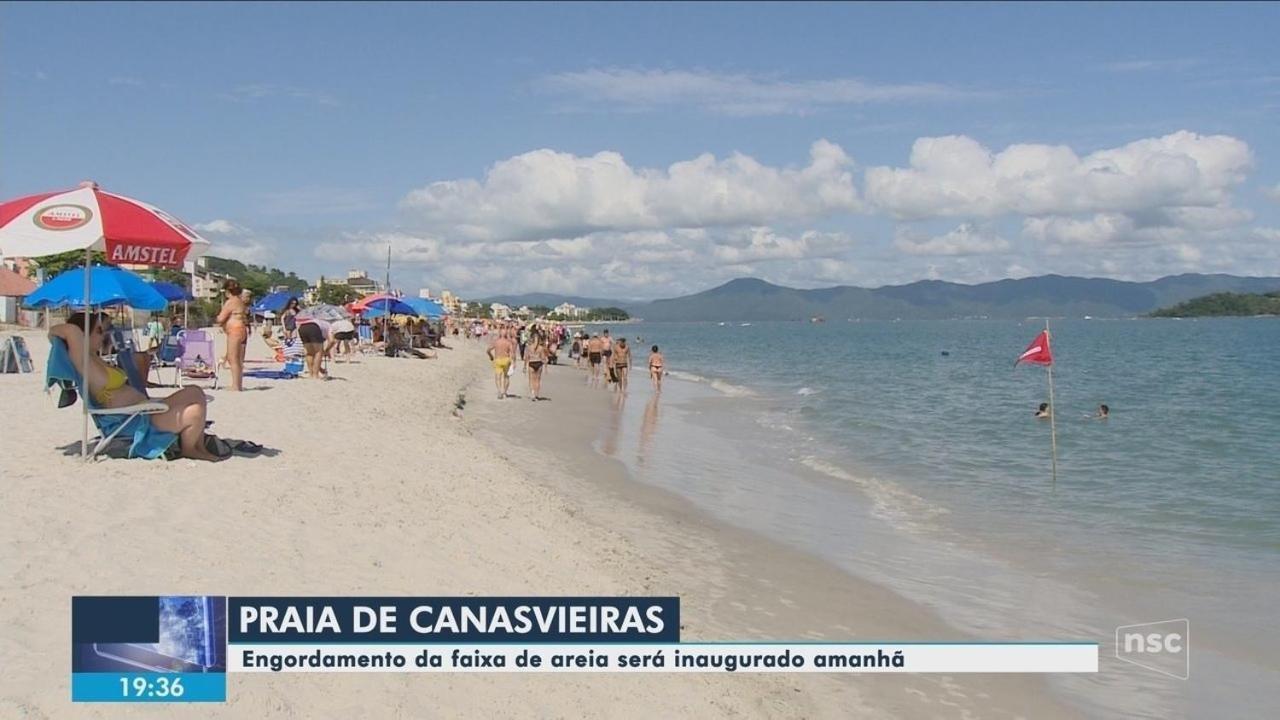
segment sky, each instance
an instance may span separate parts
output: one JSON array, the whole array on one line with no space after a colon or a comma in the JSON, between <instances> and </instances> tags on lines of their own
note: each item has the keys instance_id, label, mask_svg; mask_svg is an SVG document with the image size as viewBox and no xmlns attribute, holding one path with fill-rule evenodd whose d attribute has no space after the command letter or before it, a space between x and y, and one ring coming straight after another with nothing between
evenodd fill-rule
<instances>
[{"instance_id":1,"label":"sky","mask_svg":"<svg viewBox=\"0 0 1280 720\"><path fill-rule=\"evenodd\" d=\"M587 4L223 3L203 4L3 4L0 8L0 199L95 182L108 190L151 202L195 226L213 243L212 254L293 270L312 280L360 268L381 277L391 248L393 284L408 292L449 289L466 297L533 291L628 299L680 296L748 275L795 287L878 286L932 278L969 283L1050 273L1143 280L1190 271L1280 276L1280 4L959 4Z\"/></svg>"}]
</instances>

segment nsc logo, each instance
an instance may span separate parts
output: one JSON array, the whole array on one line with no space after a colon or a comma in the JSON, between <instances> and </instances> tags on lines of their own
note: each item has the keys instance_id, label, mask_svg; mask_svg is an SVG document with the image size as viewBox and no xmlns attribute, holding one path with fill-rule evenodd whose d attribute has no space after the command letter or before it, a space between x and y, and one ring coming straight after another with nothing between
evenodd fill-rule
<instances>
[{"instance_id":1,"label":"nsc logo","mask_svg":"<svg viewBox=\"0 0 1280 720\"><path fill-rule=\"evenodd\" d=\"M1116 627L1115 635L1115 650L1117 659L1143 667L1168 676L1185 680L1189 678L1189 619L1174 619Z\"/></svg>"}]
</instances>

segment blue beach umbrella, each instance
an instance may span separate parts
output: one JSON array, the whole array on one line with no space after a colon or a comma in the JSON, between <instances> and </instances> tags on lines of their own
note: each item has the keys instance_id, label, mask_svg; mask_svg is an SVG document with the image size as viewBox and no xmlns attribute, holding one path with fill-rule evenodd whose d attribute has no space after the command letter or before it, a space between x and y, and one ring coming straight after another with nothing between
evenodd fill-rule
<instances>
[{"instance_id":1,"label":"blue beach umbrella","mask_svg":"<svg viewBox=\"0 0 1280 720\"><path fill-rule=\"evenodd\" d=\"M403 300L389 297L375 300L365 305L364 317L369 318L374 318L381 317L386 314L390 314L417 315L416 309Z\"/></svg>"},{"instance_id":2,"label":"blue beach umbrella","mask_svg":"<svg viewBox=\"0 0 1280 720\"><path fill-rule=\"evenodd\" d=\"M404 302L414 308L415 314L425 318L436 319L443 317L447 313L442 306L433 300L422 298L404 298Z\"/></svg>"},{"instance_id":3,"label":"blue beach umbrella","mask_svg":"<svg viewBox=\"0 0 1280 720\"><path fill-rule=\"evenodd\" d=\"M286 291L281 291L268 294L263 297L251 307L251 311L258 315L267 312L279 313L287 306L290 301L299 297L297 293Z\"/></svg>"},{"instance_id":4,"label":"blue beach umbrella","mask_svg":"<svg viewBox=\"0 0 1280 720\"><path fill-rule=\"evenodd\" d=\"M84 268L70 269L54 277L25 298L26 307L34 309L70 306L86 306L103 307L117 305L126 305L143 310L165 310L169 301L148 282L134 273L115 266L90 266L88 274L90 288L89 297L85 297L86 280Z\"/></svg>"},{"instance_id":5,"label":"blue beach umbrella","mask_svg":"<svg viewBox=\"0 0 1280 720\"><path fill-rule=\"evenodd\" d=\"M152 287L170 302L174 302L189 301L195 299L188 290L176 284L162 281L154 281L150 283Z\"/></svg>"}]
</instances>

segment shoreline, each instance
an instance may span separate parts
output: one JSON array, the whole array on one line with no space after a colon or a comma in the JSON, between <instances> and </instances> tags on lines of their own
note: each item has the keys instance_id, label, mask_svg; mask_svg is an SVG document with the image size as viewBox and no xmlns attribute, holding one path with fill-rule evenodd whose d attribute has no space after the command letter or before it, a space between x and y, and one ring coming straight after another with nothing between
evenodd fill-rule
<instances>
[{"instance_id":1,"label":"shoreline","mask_svg":"<svg viewBox=\"0 0 1280 720\"><path fill-rule=\"evenodd\" d=\"M543 382L550 404L529 402L525 397L496 400L488 373L469 387L465 422L497 453L558 494L591 523L616 537L647 570L635 592L679 595L682 599L683 640L958 640L970 637L943 622L934 611L907 600L885 587L854 576L823 559L714 518L680 495L636 480L620 460L610 458L596 448L613 393L585 386L584 373L570 366L549 366ZM849 705L839 697L854 692L864 713L886 712L893 717L931 717L968 711L982 717L1076 717L1081 712L1062 702L1043 678L993 675L943 676L830 676L787 676L798 691L822 701L815 709L821 716L848 716ZM631 394L649 394L647 377L632 385ZM524 379L513 377L512 391L524 395Z\"/></svg>"},{"instance_id":2,"label":"shoreline","mask_svg":"<svg viewBox=\"0 0 1280 720\"><path fill-rule=\"evenodd\" d=\"M71 595L84 594L374 595L682 595L686 638L787 637L818 599L834 613L855 613L864 632L883 627L881 638L910 614L874 587L856 587L799 553L757 575L759 545L747 534L721 529L711 544L704 519L668 499L667 514L616 502L601 490L547 482L541 466L530 474L505 442L495 451L475 432L489 371L479 344L458 339L434 361L365 356L353 365L331 364L332 381L246 379L246 391L207 390L214 433L260 441L267 449L261 456L221 462L110 460L84 464L77 455L81 419L78 407L59 410L41 388L48 345L38 330L27 335L37 372L0 377L7 408L0 425L9 448L3 462L7 493L0 530L0 621L11 630L0 659L9 670L0 682L0 715L7 717L149 717L174 711L146 706L70 706L67 634ZM873 717L953 716L955 705L980 708L982 716L1053 715L1040 692L1022 692L1028 680L1008 676L968 679L960 685L943 676L849 678L815 675L468 675L270 674L233 677L225 705L182 708L184 717L332 717L416 715L427 704L459 718L525 714L567 717L605 706L624 714L625 697L644 697L646 716L845 717L854 712ZM559 411L546 416L566 438L576 437ZM470 401L462 421L451 414L460 389ZM557 411L567 396L548 404L523 402L524 409ZM1014 691L1020 710L996 711ZM249 359L268 355L255 335ZM802 578L816 579L805 595L796 594ZM833 638L857 637L828 623ZM986 697L960 690L977 686ZM741 589L746 577L758 587Z\"/></svg>"}]
</instances>

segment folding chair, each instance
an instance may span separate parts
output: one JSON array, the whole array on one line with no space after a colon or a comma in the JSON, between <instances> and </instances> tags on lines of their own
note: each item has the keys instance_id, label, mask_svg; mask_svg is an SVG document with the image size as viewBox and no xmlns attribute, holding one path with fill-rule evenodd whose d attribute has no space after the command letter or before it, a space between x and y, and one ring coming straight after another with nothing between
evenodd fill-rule
<instances>
[{"instance_id":1,"label":"folding chair","mask_svg":"<svg viewBox=\"0 0 1280 720\"><path fill-rule=\"evenodd\" d=\"M183 352L177 363L179 370L180 378L191 379L212 379L212 389L217 389L218 378L217 373L217 362L214 356L214 347L213 342L204 331L194 330L184 332L183 341Z\"/></svg>"},{"instance_id":2,"label":"folding chair","mask_svg":"<svg viewBox=\"0 0 1280 720\"><path fill-rule=\"evenodd\" d=\"M128 457L141 457L151 459L162 457L178 438L176 434L155 429L148 416L168 411L168 406L164 402L151 401L115 408L98 408L91 397L80 398L89 407L89 413L101 435L89 454L91 459L106 449L116 438L131 439ZM59 339L54 339L46 367L46 389L57 384L64 393L78 394L81 378L70 358L65 343Z\"/></svg>"},{"instance_id":3,"label":"folding chair","mask_svg":"<svg viewBox=\"0 0 1280 720\"><path fill-rule=\"evenodd\" d=\"M178 362L183 354L183 340L184 332L180 329L174 328L164 337L156 350L151 367L151 372L155 373L157 383L161 384L161 368L174 368L174 386L180 384L180 375L181 371Z\"/></svg>"},{"instance_id":4,"label":"folding chair","mask_svg":"<svg viewBox=\"0 0 1280 720\"><path fill-rule=\"evenodd\" d=\"M357 333L358 341L357 350L362 354L367 354L371 352L376 352L372 327L369 325L362 324L357 326Z\"/></svg>"}]
</instances>

